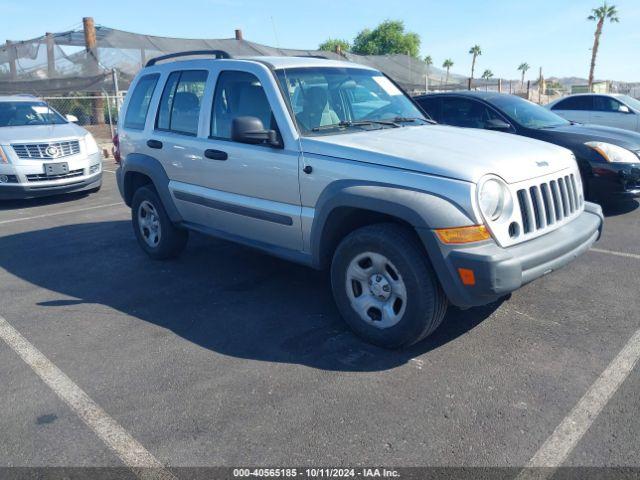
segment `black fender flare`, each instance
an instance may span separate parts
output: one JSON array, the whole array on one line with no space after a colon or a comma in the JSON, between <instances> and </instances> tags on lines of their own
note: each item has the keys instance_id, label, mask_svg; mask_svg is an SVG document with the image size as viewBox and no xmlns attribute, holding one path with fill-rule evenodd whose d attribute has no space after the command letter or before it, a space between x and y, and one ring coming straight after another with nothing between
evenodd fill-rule
<instances>
[{"instance_id":1,"label":"black fender flare","mask_svg":"<svg viewBox=\"0 0 640 480\"><path fill-rule=\"evenodd\" d=\"M325 262L323 239L327 236L326 228L327 220L335 208L349 207L372 211L399 218L414 227L417 232L455 226L469 226L475 223L462 207L437 194L389 184L348 180L340 180L332 183L324 189L317 201L310 236L310 247L313 264L321 269ZM432 252L427 251L431 257Z\"/></svg>"},{"instance_id":2,"label":"black fender flare","mask_svg":"<svg viewBox=\"0 0 640 480\"><path fill-rule=\"evenodd\" d=\"M172 222L177 223L182 222L182 218L177 209L169 189L169 178L165 170L160 161L155 158L148 155L137 153L128 154L124 163L119 176L122 183L120 188L123 197L129 207L133 193L129 191L128 175L134 172L142 174L150 178L153 185L160 198L167 213Z\"/></svg>"}]
</instances>

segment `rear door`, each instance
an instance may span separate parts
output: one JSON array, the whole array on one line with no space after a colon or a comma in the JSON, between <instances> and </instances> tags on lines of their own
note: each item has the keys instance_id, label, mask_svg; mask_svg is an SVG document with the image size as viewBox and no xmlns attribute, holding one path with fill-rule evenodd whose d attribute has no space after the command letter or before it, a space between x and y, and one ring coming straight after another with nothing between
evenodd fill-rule
<instances>
[{"instance_id":1,"label":"rear door","mask_svg":"<svg viewBox=\"0 0 640 480\"><path fill-rule=\"evenodd\" d=\"M591 112L593 109L593 96L589 95L575 95L562 100L555 104L550 110L568 120L580 123L591 123Z\"/></svg>"},{"instance_id":2,"label":"rear door","mask_svg":"<svg viewBox=\"0 0 640 480\"><path fill-rule=\"evenodd\" d=\"M259 117L266 129L280 130L284 114L273 75L263 65L248 63L239 68L237 62L215 61L215 77L208 88L202 107L205 111L199 137L191 138L187 145L182 144L183 172L175 171L170 184L178 209L188 222L258 243L274 245L294 250L302 250L301 208L298 175L299 147L288 136L281 141L283 147L277 148L267 145L251 145L231 140L232 119L241 116Z\"/></svg>"},{"instance_id":3,"label":"rear door","mask_svg":"<svg viewBox=\"0 0 640 480\"><path fill-rule=\"evenodd\" d=\"M591 123L631 130L635 130L637 123L637 115L615 98L602 95L594 96L594 110L591 117Z\"/></svg>"}]
</instances>

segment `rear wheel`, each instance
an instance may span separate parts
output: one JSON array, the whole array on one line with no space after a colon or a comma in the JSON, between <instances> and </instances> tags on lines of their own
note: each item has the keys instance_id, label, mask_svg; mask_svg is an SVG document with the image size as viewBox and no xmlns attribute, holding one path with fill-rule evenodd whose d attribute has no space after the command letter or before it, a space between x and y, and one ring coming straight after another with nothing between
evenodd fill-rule
<instances>
[{"instance_id":1,"label":"rear wheel","mask_svg":"<svg viewBox=\"0 0 640 480\"><path fill-rule=\"evenodd\" d=\"M434 331L443 320L447 307L447 301L433 270L417 238L408 228L393 224L379 224L361 228L348 235L339 245L334 255L331 268L332 287L335 299L342 316L354 331L369 342L388 348L396 348L410 345L419 341Z\"/></svg>"},{"instance_id":2,"label":"rear wheel","mask_svg":"<svg viewBox=\"0 0 640 480\"><path fill-rule=\"evenodd\" d=\"M188 231L176 227L169 218L155 190L149 186L144 186L135 191L132 202L132 221L135 234L141 247L151 258L160 260L174 257L180 254L185 248L188 238Z\"/></svg>"}]
</instances>

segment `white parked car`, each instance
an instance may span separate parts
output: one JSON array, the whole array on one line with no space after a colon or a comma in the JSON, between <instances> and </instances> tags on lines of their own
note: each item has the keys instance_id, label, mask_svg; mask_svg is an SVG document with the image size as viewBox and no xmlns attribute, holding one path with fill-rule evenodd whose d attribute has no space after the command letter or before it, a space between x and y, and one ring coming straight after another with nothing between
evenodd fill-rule
<instances>
[{"instance_id":1,"label":"white parked car","mask_svg":"<svg viewBox=\"0 0 640 480\"><path fill-rule=\"evenodd\" d=\"M552 111L568 120L580 123L600 125L625 129L640 132L640 101L629 96L617 94L578 94L559 99L547 105Z\"/></svg>"},{"instance_id":2,"label":"white parked car","mask_svg":"<svg viewBox=\"0 0 640 480\"><path fill-rule=\"evenodd\" d=\"M21 199L83 191L97 191L101 187L102 175L101 155L96 141L87 130L71 122L76 119L72 116L64 117L47 105L47 103L32 96L0 96L0 199Z\"/></svg>"}]
</instances>

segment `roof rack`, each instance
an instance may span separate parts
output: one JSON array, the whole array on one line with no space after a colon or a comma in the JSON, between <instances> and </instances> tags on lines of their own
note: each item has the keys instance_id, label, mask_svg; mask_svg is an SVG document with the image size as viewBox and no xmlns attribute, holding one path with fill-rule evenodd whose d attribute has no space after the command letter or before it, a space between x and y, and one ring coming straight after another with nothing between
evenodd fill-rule
<instances>
[{"instance_id":1,"label":"roof rack","mask_svg":"<svg viewBox=\"0 0 640 480\"><path fill-rule=\"evenodd\" d=\"M156 57L151 59L146 63L146 68L155 65L159 61L167 60L169 59L187 56L206 55L213 55L215 59L228 59L233 57L229 53L223 50L195 50L191 51L176 52Z\"/></svg>"}]
</instances>

